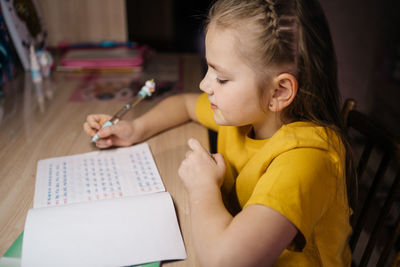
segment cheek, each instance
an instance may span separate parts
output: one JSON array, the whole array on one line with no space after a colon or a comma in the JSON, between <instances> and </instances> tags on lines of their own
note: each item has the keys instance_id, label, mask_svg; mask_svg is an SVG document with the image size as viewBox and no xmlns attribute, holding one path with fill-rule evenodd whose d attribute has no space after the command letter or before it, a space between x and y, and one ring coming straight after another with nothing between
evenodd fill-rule
<instances>
[{"instance_id":1,"label":"cheek","mask_svg":"<svg viewBox=\"0 0 400 267\"><path fill-rule=\"evenodd\" d=\"M228 94L222 95L220 99L221 101L221 105L218 105L223 113L227 116L231 115L241 120L247 120L253 117L257 117L265 113L261 105L261 95L259 95L257 91L248 90L250 91L241 91L236 94Z\"/></svg>"},{"instance_id":2,"label":"cheek","mask_svg":"<svg viewBox=\"0 0 400 267\"><path fill-rule=\"evenodd\" d=\"M251 101L248 98L248 96L242 94L238 94L238 92L234 92L234 90L225 90L221 88L220 90L216 90L214 94L215 99L219 109L221 113L228 117L232 116L236 117L240 117L243 112L246 112L247 106Z\"/></svg>"},{"instance_id":3,"label":"cheek","mask_svg":"<svg viewBox=\"0 0 400 267\"><path fill-rule=\"evenodd\" d=\"M235 98L231 93L227 92L229 90L224 90L223 88L219 88L219 89L214 91L214 95L213 96L216 102L216 103L221 110L226 110L232 107L233 106L235 106L234 102L235 103L236 101L234 100Z\"/></svg>"},{"instance_id":4,"label":"cheek","mask_svg":"<svg viewBox=\"0 0 400 267\"><path fill-rule=\"evenodd\" d=\"M215 96L218 102L217 103L219 107L220 103L223 107L227 108L231 107L236 109L245 107L245 106L254 102L255 98L247 92L245 91L230 88L224 89L226 88L221 88L220 90L216 90L215 92Z\"/></svg>"}]
</instances>

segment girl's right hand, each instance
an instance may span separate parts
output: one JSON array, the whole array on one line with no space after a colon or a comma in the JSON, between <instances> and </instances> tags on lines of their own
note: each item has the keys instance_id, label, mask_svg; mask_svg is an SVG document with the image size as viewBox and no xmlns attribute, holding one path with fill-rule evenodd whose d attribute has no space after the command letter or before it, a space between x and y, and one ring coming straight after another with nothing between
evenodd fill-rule
<instances>
[{"instance_id":1,"label":"girl's right hand","mask_svg":"<svg viewBox=\"0 0 400 267\"><path fill-rule=\"evenodd\" d=\"M97 147L102 148L107 148L113 146L129 146L140 141L140 132L139 128L134 121L129 121L121 120L116 124L105 128L101 128L102 125L108 121L112 117L110 115L100 114L87 115L87 119L83 126L85 132L92 138L97 132L99 139L95 142Z\"/></svg>"}]
</instances>

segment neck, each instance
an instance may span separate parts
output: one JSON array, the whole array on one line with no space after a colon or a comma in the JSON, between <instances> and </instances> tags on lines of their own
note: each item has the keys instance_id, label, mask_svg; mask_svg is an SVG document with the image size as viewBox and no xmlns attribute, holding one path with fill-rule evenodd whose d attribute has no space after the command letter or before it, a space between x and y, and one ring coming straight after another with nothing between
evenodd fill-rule
<instances>
[{"instance_id":1,"label":"neck","mask_svg":"<svg viewBox=\"0 0 400 267\"><path fill-rule=\"evenodd\" d=\"M268 116L263 120L259 122L253 123L252 125L254 133L254 137L253 138L257 140L261 140L266 139L271 137L280 129L283 124L280 118L280 114L278 113L273 113Z\"/></svg>"}]
</instances>

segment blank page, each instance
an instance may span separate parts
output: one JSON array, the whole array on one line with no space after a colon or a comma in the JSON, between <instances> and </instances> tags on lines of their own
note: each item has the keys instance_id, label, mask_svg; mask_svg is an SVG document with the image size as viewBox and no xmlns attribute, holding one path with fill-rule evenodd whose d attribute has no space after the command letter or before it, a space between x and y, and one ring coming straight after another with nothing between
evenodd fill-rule
<instances>
[{"instance_id":1,"label":"blank page","mask_svg":"<svg viewBox=\"0 0 400 267\"><path fill-rule=\"evenodd\" d=\"M44 208L32 209L28 212L25 228L22 255L22 266L36 267L57 266L61 267L80 266L124 266L156 261L179 259L187 258L171 197L167 191L153 194L119 199L110 199Z\"/></svg>"}]
</instances>

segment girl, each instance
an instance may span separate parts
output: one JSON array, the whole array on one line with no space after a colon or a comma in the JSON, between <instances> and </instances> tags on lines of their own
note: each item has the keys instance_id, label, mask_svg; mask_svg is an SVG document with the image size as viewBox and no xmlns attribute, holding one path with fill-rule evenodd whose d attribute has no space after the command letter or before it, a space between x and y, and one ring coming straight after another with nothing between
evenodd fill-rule
<instances>
[{"instance_id":1,"label":"girl","mask_svg":"<svg viewBox=\"0 0 400 267\"><path fill-rule=\"evenodd\" d=\"M99 129L111 116L105 115L89 115L84 126L85 131L92 137L97 130L101 139L96 143L98 147L125 146L140 142L161 131L189 120L197 121L218 132L218 154L210 156L197 140L192 139L187 142L190 148L178 172L189 194L194 244L200 262L206 266L350 266L351 256L347 241L351 231L349 222L352 185L351 165L348 149L339 114L339 94L337 85L335 56L326 19L317 0L218 0L210 10L206 33L206 56L208 70L200 85L203 95L187 94L172 96L162 102L146 114L132 121L123 121L113 126Z\"/></svg>"}]
</instances>

